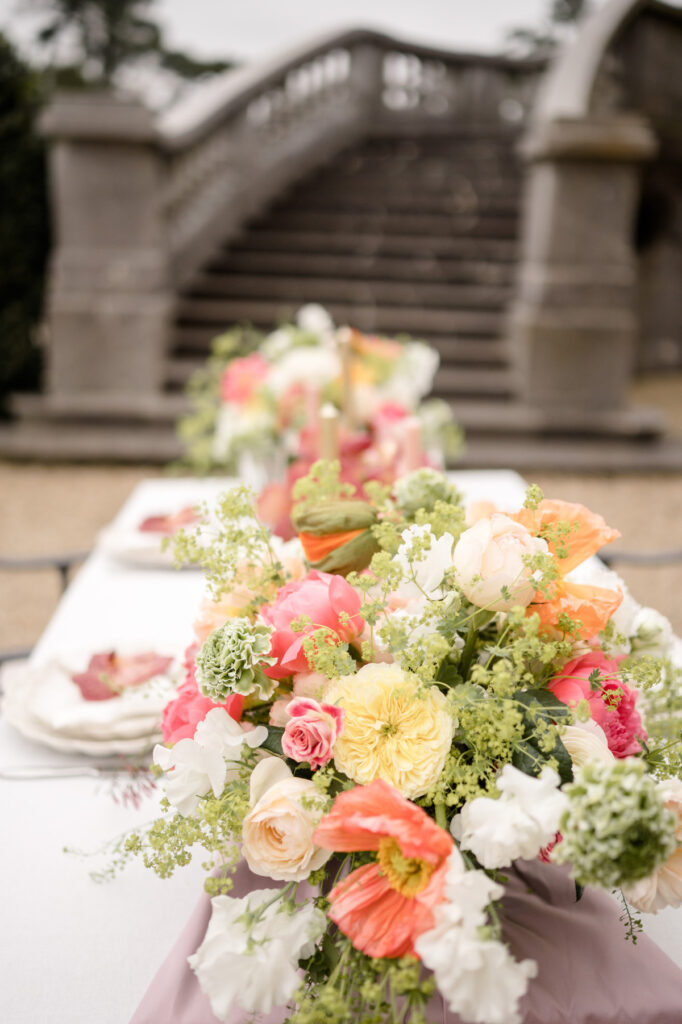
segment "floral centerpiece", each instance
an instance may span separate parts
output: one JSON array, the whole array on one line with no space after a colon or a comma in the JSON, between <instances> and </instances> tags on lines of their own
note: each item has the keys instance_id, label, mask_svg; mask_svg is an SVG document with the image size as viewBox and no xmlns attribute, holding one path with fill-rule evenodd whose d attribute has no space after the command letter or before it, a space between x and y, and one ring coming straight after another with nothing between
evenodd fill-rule
<instances>
[{"instance_id":1,"label":"floral centerpiece","mask_svg":"<svg viewBox=\"0 0 682 1024\"><path fill-rule=\"evenodd\" d=\"M534 960L515 959L502 937L498 906L513 862L539 858L566 865L577 885L620 890L633 937L639 924L632 907L652 911L682 902L682 788L679 751L680 673L674 662L674 639L662 617L636 606L616 576L588 559L619 534L584 506L548 499L531 486L523 507L510 514L493 511L467 524L460 496L446 478L430 469L417 470L390 486L372 485L365 503L338 479L338 465L320 462L296 487L295 521L301 538L284 544L261 525L249 489L238 485L220 500L219 531L210 547L195 548L191 533L181 535L177 553L202 559L211 593L197 625L197 643L188 653L186 682L164 713L164 743L154 754L166 790L165 816L128 838L126 847L164 877L189 860L196 843L206 849L212 915L204 940L189 960L218 1020L237 1010L265 1014L280 1005L289 1023L421 1024L434 991L462 1021L519 1024L519 1003L539 970ZM239 858L263 884L239 895L230 895Z\"/></svg>"},{"instance_id":2,"label":"floral centerpiece","mask_svg":"<svg viewBox=\"0 0 682 1024\"><path fill-rule=\"evenodd\" d=\"M325 403L339 409L344 417L339 453L347 476L360 484L366 479L396 477L401 454L403 421L416 412L419 416L424 450L435 463L459 448L461 440L447 403L437 400L422 401L431 391L439 360L438 353L425 343L372 337L348 328L336 329L328 313L321 306L307 305L298 312L295 323L283 325L266 336L250 328L234 328L216 337L209 362L190 380L189 393L195 409L179 425L179 434L186 447L186 462L199 472L240 470L242 477L256 466L268 467L264 475L272 480L273 466L281 475L288 460L302 464L302 476L319 456L319 410Z\"/></svg>"}]
</instances>

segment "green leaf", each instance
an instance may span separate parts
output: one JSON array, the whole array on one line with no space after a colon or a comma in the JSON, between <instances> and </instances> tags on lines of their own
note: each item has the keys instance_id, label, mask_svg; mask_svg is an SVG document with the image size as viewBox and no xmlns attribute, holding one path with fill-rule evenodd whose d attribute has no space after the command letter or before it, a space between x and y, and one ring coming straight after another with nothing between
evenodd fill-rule
<instances>
[{"instance_id":1,"label":"green leaf","mask_svg":"<svg viewBox=\"0 0 682 1024\"><path fill-rule=\"evenodd\" d=\"M283 727L268 726L268 735L265 741L261 744L261 748L281 756L283 754L282 745L282 738L284 731Z\"/></svg>"}]
</instances>

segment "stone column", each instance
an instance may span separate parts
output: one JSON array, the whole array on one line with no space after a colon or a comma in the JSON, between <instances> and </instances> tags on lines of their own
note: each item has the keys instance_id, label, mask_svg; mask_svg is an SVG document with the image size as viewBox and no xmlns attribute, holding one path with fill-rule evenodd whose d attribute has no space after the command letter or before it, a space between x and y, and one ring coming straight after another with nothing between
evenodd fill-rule
<instances>
[{"instance_id":1,"label":"stone column","mask_svg":"<svg viewBox=\"0 0 682 1024\"><path fill-rule=\"evenodd\" d=\"M67 406L75 398L81 408L91 402L93 407L112 408L139 405L140 398L157 394L161 387L172 299L168 284L161 202L161 158L151 114L139 103L106 94L60 94L43 116L41 129L50 142L50 176L56 245L52 260L48 307L49 345L47 390L49 403Z\"/></svg>"},{"instance_id":2,"label":"stone column","mask_svg":"<svg viewBox=\"0 0 682 1024\"><path fill-rule=\"evenodd\" d=\"M547 423L579 428L585 417L592 423L624 411L635 358L638 327L636 311L636 260L633 246L641 163L654 155L656 143L646 121L637 115L612 114L557 118L535 124L524 143L523 154L529 162L517 299L512 309L510 329L520 399L544 412Z\"/></svg>"}]
</instances>

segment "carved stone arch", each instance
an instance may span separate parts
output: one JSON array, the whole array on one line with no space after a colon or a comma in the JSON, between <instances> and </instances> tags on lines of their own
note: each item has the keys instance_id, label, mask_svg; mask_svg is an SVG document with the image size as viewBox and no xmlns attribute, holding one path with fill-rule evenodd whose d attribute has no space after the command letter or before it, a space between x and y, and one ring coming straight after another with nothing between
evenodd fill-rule
<instances>
[{"instance_id":1,"label":"carved stone arch","mask_svg":"<svg viewBox=\"0 0 682 1024\"><path fill-rule=\"evenodd\" d=\"M647 249L661 230L661 222L678 221L677 193L682 145L678 146L671 113L677 98L677 123L682 95L670 62L682 60L682 20L679 10L653 0L609 0L584 22L573 42L562 51L542 84L522 148L528 167L517 296L510 319L520 398L545 412L547 421L578 428L588 419L606 432L648 432L653 422L627 409L627 396L634 369L647 363L651 316L655 306L651 296L652 280L660 287L673 278L677 252L668 249L647 265ZM674 36L662 43L660 21L676 24ZM676 169L661 178L660 167L665 161ZM662 76L656 66L663 60L669 71Z\"/></svg>"}]
</instances>

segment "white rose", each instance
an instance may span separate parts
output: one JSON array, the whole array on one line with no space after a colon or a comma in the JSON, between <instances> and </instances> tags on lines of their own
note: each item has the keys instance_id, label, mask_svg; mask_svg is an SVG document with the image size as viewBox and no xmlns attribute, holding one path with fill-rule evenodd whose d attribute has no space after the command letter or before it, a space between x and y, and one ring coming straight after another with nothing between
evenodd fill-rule
<instances>
[{"instance_id":1,"label":"white rose","mask_svg":"<svg viewBox=\"0 0 682 1024\"><path fill-rule=\"evenodd\" d=\"M322 815L322 809L311 805L320 803L319 794L312 781L294 777L284 761L273 757L260 761L251 775L251 810L244 819L242 830L243 852L249 867L253 872L276 880L291 881L303 881L313 871L322 866L331 855L330 851L324 850L314 844L312 836Z\"/></svg>"},{"instance_id":2,"label":"white rose","mask_svg":"<svg viewBox=\"0 0 682 1024\"><path fill-rule=\"evenodd\" d=\"M591 761L600 761L606 763L612 763L615 759L609 748L606 736L602 728L595 721L589 720L588 721L568 726L562 734L561 738L566 749L571 757L574 767L578 768Z\"/></svg>"},{"instance_id":3,"label":"white rose","mask_svg":"<svg viewBox=\"0 0 682 1024\"><path fill-rule=\"evenodd\" d=\"M678 846L666 861L650 876L623 890L627 900L639 910L645 913L655 913L667 907L679 908L682 904L682 780L670 779L659 784L659 789L667 809L675 814L677 821L675 831Z\"/></svg>"},{"instance_id":4,"label":"white rose","mask_svg":"<svg viewBox=\"0 0 682 1024\"><path fill-rule=\"evenodd\" d=\"M459 585L467 598L475 605L495 611L510 611L515 605L527 606L533 598L536 588L532 579L532 571L524 562L525 557L548 552L547 543L543 539L533 537L525 527L501 513L496 513L481 520L461 534L453 553L453 561Z\"/></svg>"}]
</instances>

